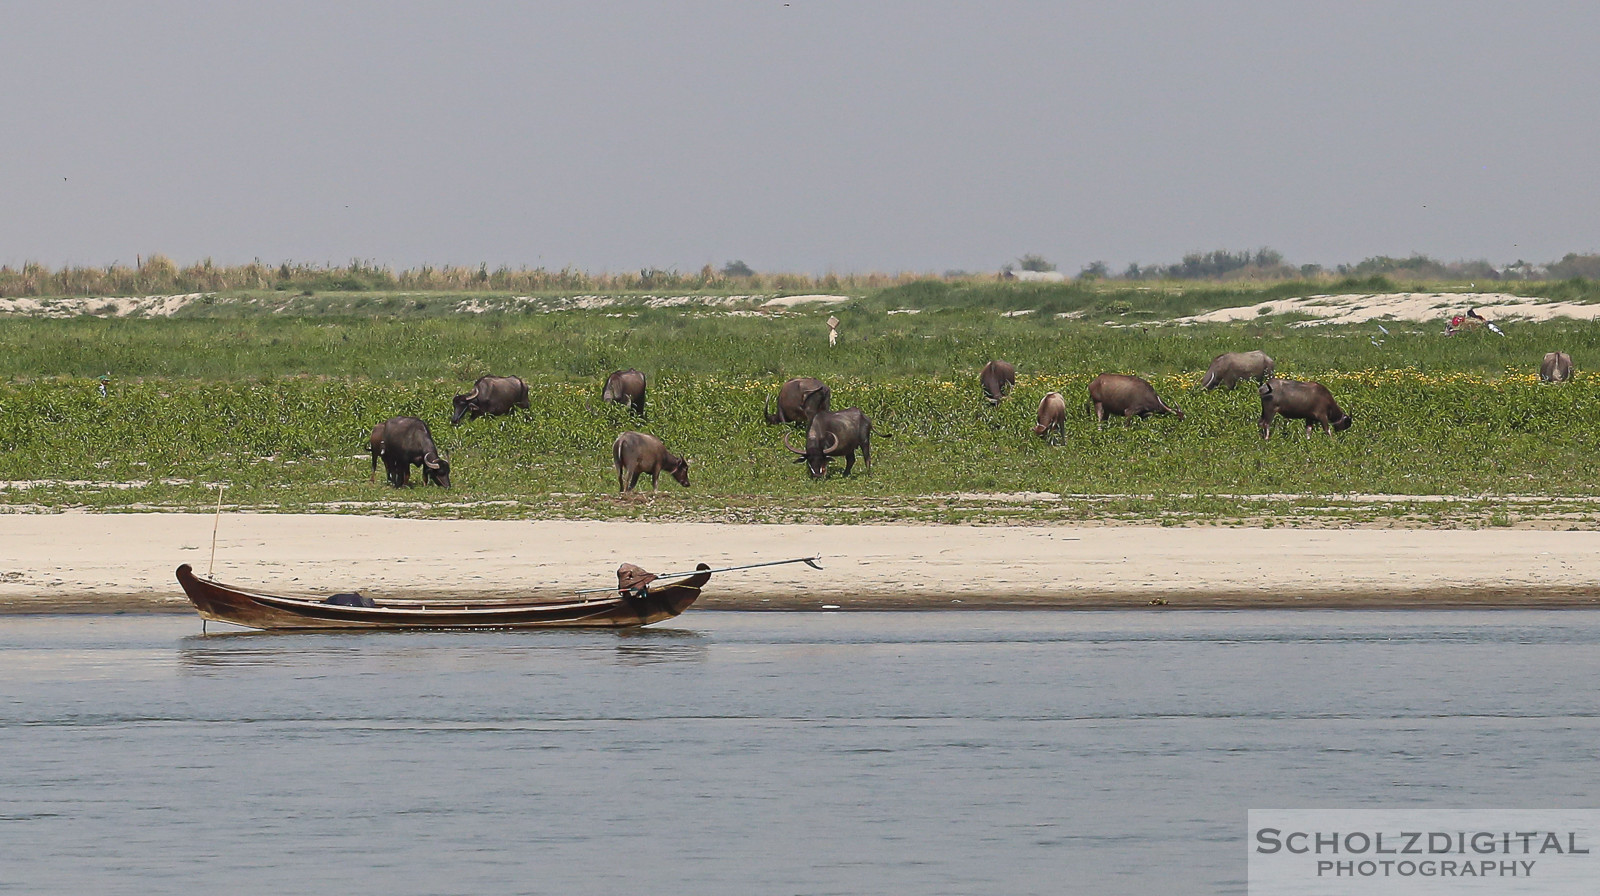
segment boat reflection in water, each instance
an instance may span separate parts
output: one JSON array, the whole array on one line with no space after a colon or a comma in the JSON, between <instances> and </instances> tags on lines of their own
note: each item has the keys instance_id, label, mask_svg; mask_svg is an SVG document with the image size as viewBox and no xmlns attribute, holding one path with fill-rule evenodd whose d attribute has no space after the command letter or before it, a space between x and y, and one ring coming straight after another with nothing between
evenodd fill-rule
<instances>
[{"instance_id":1,"label":"boat reflection in water","mask_svg":"<svg viewBox=\"0 0 1600 896\"><path fill-rule=\"evenodd\" d=\"M486 667L497 668L520 653L563 653L575 657L608 659L619 666L640 666L667 663L699 663L707 661L710 640L698 631L667 628L627 628L610 631L577 630L541 631L535 639L525 630L481 630L456 632L460 642L451 641L451 632L421 632L413 630L392 632L309 631L289 633L236 630L193 635L181 639L177 658L184 671L201 675L256 666L298 668L325 663L328 668L353 669L382 655L386 666L404 665L409 672L416 668L405 660L438 657L437 647L450 650L452 667L477 659Z\"/></svg>"}]
</instances>

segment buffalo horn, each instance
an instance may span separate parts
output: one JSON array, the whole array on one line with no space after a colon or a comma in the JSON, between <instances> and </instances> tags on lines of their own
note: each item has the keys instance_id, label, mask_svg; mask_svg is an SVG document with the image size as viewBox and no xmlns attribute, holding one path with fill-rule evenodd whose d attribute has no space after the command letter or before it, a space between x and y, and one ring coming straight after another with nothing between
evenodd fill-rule
<instances>
[{"instance_id":1,"label":"buffalo horn","mask_svg":"<svg viewBox=\"0 0 1600 896\"><path fill-rule=\"evenodd\" d=\"M839 444L839 439L836 433L829 433L831 439L830 443L823 451L824 454L832 454L837 448Z\"/></svg>"},{"instance_id":2,"label":"buffalo horn","mask_svg":"<svg viewBox=\"0 0 1600 896\"><path fill-rule=\"evenodd\" d=\"M784 433L783 440L785 447L793 453L798 455L805 456L806 451L794 449L790 443L789 433Z\"/></svg>"},{"instance_id":3,"label":"buffalo horn","mask_svg":"<svg viewBox=\"0 0 1600 896\"><path fill-rule=\"evenodd\" d=\"M475 384L470 393L465 396L465 400L469 402L475 400L479 394L478 386Z\"/></svg>"}]
</instances>

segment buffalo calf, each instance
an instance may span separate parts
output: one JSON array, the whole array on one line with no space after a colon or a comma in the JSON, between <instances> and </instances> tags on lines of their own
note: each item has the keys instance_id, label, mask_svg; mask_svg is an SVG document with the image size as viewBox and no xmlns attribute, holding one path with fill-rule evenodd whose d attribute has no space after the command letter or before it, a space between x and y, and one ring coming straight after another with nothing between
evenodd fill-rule
<instances>
[{"instance_id":1,"label":"buffalo calf","mask_svg":"<svg viewBox=\"0 0 1600 896\"><path fill-rule=\"evenodd\" d=\"M1304 382L1280 379L1269 379L1259 387L1258 392L1262 400L1262 412L1259 423L1260 436L1264 441L1270 437L1270 427L1275 415L1305 421L1305 432L1309 437L1314 426L1320 424L1327 434L1348 429L1354 419L1341 409L1327 388L1316 382Z\"/></svg>"},{"instance_id":2,"label":"buffalo calf","mask_svg":"<svg viewBox=\"0 0 1600 896\"><path fill-rule=\"evenodd\" d=\"M613 457L619 483L619 490L624 493L635 488L641 475L647 473L651 476L652 491L657 488L659 474L664 471L668 473L682 486L689 487L688 467L690 461L673 455L660 439L652 435L634 431L621 433L613 442Z\"/></svg>"},{"instance_id":3,"label":"buffalo calf","mask_svg":"<svg viewBox=\"0 0 1600 896\"><path fill-rule=\"evenodd\" d=\"M1041 401L1037 414L1037 425L1033 428L1034 433L1043 437L1048 441L1050 438L1049 433L1053 431L1061 438L1065 439L1065 428L1066 406L1063 396L1057 392L1049 392Z\"/></svg>"}]
</instances>

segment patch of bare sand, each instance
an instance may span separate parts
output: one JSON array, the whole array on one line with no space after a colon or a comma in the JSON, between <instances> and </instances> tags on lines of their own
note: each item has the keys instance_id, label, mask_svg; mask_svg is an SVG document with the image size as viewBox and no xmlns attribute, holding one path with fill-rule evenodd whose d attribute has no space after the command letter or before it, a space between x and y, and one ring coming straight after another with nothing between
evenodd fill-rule
<instances>
[{"instance_id":1,"label":"patch of bare sand","mask_svg":"<svg viewBox=\"0 0 1600 896\"><path fill-rule=\"evenodd\" d=\"M1516 319L1538 321L1561 317L1583 320L1600 319L1600 305L1543 300L1500 293L1400 293L1323 295L1271 300L1249 305L1221 309L1175 320L1179 324L1248 320L1267 315L1302 314L1317 318L1300 325L1363 323L1375 320L1442 321L1473 308L1492 321Z\"/></svg>"},{"instance_id":2,"label":"patch of bare sand","mask_svg":"<svg viewBox=\"0 0 1600 896\"><path fill-rule=\"evenodd\" d=\"M203 299L207 293L135 297L98 297L41 299L28 297L0 299L0 314L11 314L40 317L70 317L88 315L103 317L168 317L192 303Z\"/></svg>"},{"instance_id":3,"label":"patch of bare sand","mask_svg":"<svg viewBox=\"0 0 1600 896\"><path fill-rule=\"evenodd\" d=\"M698 605L707 608L823 608L1137 607L1480 606L1600 606L1600 532L1267 529L1052 526L967 527L890 525L850 526L670 524L606 521L428 521L340 515L225 514L216 540L216 579L268 592L307 593L359 590L373 594L432 596L560 595L580 588L608 586L619 563L631 562L660 573L686 571L702 560L718 567L821 554L825 570L814 571L797 564L716 575ZM11 612L149 610L187 611L172 570L185 561L204 574L209 565L213 516L202 514L106 514L0 515L0 610Z\"/></svg>"},{"instance_id":4,"label":"patch of bare sand","mask_svg":"<svg viewBox=\"0 0 1600 896\"><path fill-rule=\"evenodd\" d=\"M783 296L770 299L763 303L762 307L771 307L788 308L806 304L821 304L828 305L849 302L851 297L839 295L818 295Z\"/></svg>"}]
</instances>

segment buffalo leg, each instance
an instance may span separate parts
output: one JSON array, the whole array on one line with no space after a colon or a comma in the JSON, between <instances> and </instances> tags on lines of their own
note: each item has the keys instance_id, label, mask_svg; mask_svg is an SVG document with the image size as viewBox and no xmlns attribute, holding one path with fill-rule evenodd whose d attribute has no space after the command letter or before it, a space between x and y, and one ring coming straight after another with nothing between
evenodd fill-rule
<instances>
[{"instance_id":1,"label":"buffalo leg","mask_svg":"<svg viewBox=\"0 0 1600 896\"><path fill-rule=\"evenodd\" d=\"M1271 425L1276 413L1276 408L1264 410L1259 422L1260 435L1264 441L1270 438Z\"/></svg>"},{"instance_id":2,"label":"buffalo leg","mask_svg":"<svg viewBox=\"0 0 1600 896\"><path fill-rule=\"evenodd\" d=\"M619 463L616 467L617 478L619 485L619 493L625 493L627 489L626 482L626 474L622 466Z\"/></svg>"},{"instance_id":3,"label":"buffalo leg","mask_svg":"<svg viewBox=\"0 0 1600 896\"><path fill-rule=\"evenodd\" d=\"M843 476L850 476L855 460L855 451L850 451L844 455L846 462L846 466L843 472Z\"/></svg>"},{"instance_id":4,"label":"buffalo leg","mask_svg":"<svg viewBox=\"0 0 1600 896\"><path fill-rule=\"evenodd\" d=\"M638 481L643 471L636 469L630 472L627 490L631 491L636 489Z\"/></svg>"},{"instance_id":5,"label":"buffalo leg","mask_svg":"<svg viewBox=\"0 0 1600 896\"><path fill-rule=\"evenodd\" d=\"M860 446L864 468L867 472L871 472L870 449L870 443L865 441Z\"/></svg>"},{"instance_id":6,"label":"buffalo leg","mask_svg":"<svg viewBox=\"0 0 1600 896\"><path fill-rule=\"evenodd\" d=\"M659 469L651 471L651 476L652 492L658 491L658 485Z\"/></svg>"}]
</instances>

